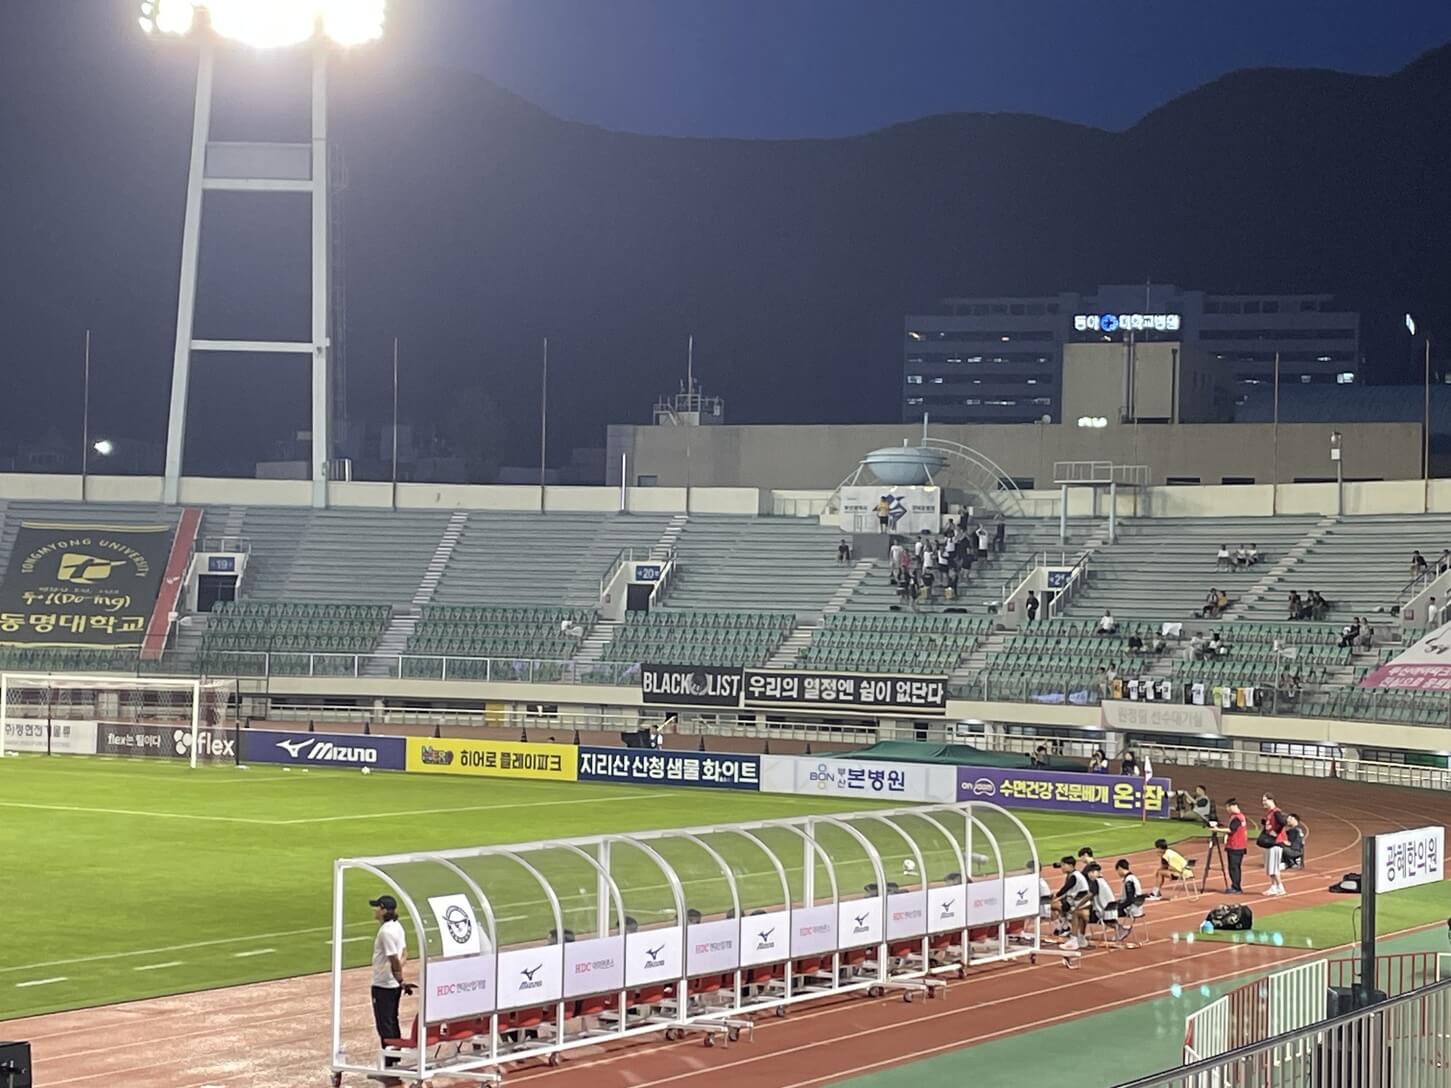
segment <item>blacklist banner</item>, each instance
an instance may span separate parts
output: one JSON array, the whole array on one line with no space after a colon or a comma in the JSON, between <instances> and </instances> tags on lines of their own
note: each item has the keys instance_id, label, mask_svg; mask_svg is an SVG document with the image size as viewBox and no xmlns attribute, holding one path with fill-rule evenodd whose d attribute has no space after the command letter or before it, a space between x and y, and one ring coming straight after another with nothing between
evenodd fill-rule
<instances>
[{"instance_id":1,"label":"blacklist banner","mask_svg":"<svg viewBox=\"0 0 1451 1088\"><path fill-rule=\"evenodd\" d=\"M641 664L642 699L644 703L689 706L739 706L742 689L742 671L738 668L721 667Z\"/></svg>"},{"instance_id":2,"label":"blacklist banner","mask_svg":"<svg viewBox=\"0 0 1451 1088\"><path fill-rule=\"evenodd\" d=\"M580 747L578 781L649 785L719 788L756 791L760 788L760 756L734 753L642 751L623 749Z\"/></svg>"},{"instance_id":3,"label":"blacklist banner","mask_svg":"<svg viewBox=\"0 0 1451 1088\"><path fill-rule=\"evenodd\" d=\"M241 732L241 761L248 763L401 771L406 767L407 741L402 737L344 734L330 734L246 729Z\"/></svg>"},{"instance_id":4,"label":"blacklist banner","mask_svg":"<svg viewBox=\"0 0 1451 1088\"><path fill-rule=\"evenodd\" d=\"M947 677L896 675L872 675L774 670L746 669L744 673L744 707L764 709L839 710L880 713L900 713L917 716L945 716L947 700Z\"/></svg>"},{"instance_id":5,"label":"blacklist banner","mask_svg":"<svg viewBox=\"0 0 1451 1088\"><path fill-rule=\"evenodd\" d=\"M21 521L0 595L0 646L121 649L141 647L171 548L172 525L122 525Z\"/></svg>"},{"instance_id":6,"label":"blacklist banner","mask_svg":"<svg viewBox=\"0 0 1451 1088\"><path fill-rule=\"evenodd\" d=\"M189 725L161 726L148 724L99 722L96 734L96 755L190 760L192 752L192 732ZM236 741L233 732L207 729L199 731L197 739L197 760L209 762L230 762L236 759Z\"/></svg>"}]
</instances>

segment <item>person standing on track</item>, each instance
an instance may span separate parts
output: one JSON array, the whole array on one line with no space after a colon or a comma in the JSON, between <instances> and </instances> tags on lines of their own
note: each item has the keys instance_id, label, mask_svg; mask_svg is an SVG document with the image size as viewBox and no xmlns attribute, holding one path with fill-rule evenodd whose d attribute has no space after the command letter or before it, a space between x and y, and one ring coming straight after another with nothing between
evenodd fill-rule
<instances>
[{"instance_id":1,"label":"person standing on track","mask_svg":"<svg viewBox=\"0 0 1451 1088\"><path fill-rule=\"evenodd\" d=\"M403 966L407 956L405 931L398 920L396 899L389 895L382 895L369 901L379 926L374 942L372 960L371 999L376 1029L383 1047L402 1036L398 1011L402 993L413 993L414 987L403 980ZM386 1078L379 1082L388 1085L402 1085L399 1078ZM398 1058L386 1058L385 1066L398 1065Z\"/></svg>"},{"instance_id":2,"label":"person standing on track","mask_svg":"<svg viewBox=\"0 0 1451 1088\"><path fill-rule=\"evenodd\" d=\"M1230 894L1243 894L1241 879L1243 859L1247 851L1247 821L1236 799L1231 797L1225 802L1229 816L1225 846L1229 887L1226 891Z\"/></svg>"},{"instance_id":3,"label":"person standing on track","mask_svg":"<svg viewBox=\"0 0 1451 1088\"><path fill-rule=\"evenodd\" d=\"M1257 845L1265 851L1265 870L1269 880L1269 887L1262 893L1273 897L1286 894L1280 874L1283 862L1283 847L1286 841L1287 817L1277 806L1274 796L1267 793L1261 798L1265 814L1262 824L1262 829L1257 838Z\"/></svg>"}]
</instances>

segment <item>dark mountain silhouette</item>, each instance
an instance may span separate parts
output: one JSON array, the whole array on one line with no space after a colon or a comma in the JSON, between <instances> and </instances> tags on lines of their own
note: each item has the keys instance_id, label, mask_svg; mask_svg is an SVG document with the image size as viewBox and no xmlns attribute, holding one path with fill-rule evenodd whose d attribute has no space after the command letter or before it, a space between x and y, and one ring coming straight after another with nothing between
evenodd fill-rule
<instances>
[{"instance_id":1,"label":"dark mountain silhouette","mask_svg":"<svg viewBox=\"0 0 1451 1088\"><path fill-rule=\"evenodd\" d=\"M1390 78L1273 70L1234 73L1165 105L1122 134L1017 115L942 115L849 139L781 141L667 139L609 132L557 119L478 77L390 66L383 49L345 59L334 72L334 133L346 182L338 207L346 290L347 413L355 420L387 419L392 337L402 340L404 419L452 418L480 392L497 407L478 420L497 455L527 461L537 436L539 338L551 336L551 431L556 460L572 446L602 444L605 423L645 419L653 396L675 388L684 371L686 335L696 334L696 369L736 421L886 421L898 418L902 317L947 295L1046 292L1147 279L1213 290L1334 290L1363 311L1371 380L1412 377L1412 349L1399 321L1409 308L1433 329L1451 326L1443 255L1451 251L1451 48L1437 49ZM164 432L192 79L186 47L128 39L105 57L107 39L66 43L56 15L36 20L42 43L0 67L1 247L5 255L0 376L18 395L0 398L0 425L20 433L76 415L81 329L96 329L97 412L114 432L160 441ZM278 335L301 332L305 219L273 232L243 205L216 200L216 238L236 246L205 251L199 335L234 333L247 313ZM301 374L285 364L212 363L196 377L190 472L237 470L307 418ZM250 88L268 106L286 81L274 60Z\"/></svg>"}]
</instances>

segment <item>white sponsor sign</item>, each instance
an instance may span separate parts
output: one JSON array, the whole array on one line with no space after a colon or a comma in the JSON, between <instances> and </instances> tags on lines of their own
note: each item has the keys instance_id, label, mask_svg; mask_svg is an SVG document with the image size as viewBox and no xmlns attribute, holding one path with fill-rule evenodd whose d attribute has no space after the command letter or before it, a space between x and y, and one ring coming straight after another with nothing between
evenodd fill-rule
<instances>
[{"instance_id":1,"label":"white sponsor sign","mask_svg":"<svg viewBox=\"0 0 1451 1088\"><path fill-rule=\"evenodd\" d=\"M928 932L935 933L966 929L966 889L963 885L955 884L950 886L930 888L928 892Z\"/></svg>"},{"instance_id":2,"label":"white sponsor sign","mask_svg":"<svg viewBox=\"0 0 1451 1088\"><path fill-rule=\"evenodd\" d=\"M495 1008L495 957L491 954L442 960L429 960L426 965L423 1003L425 1020L431 1024L491 1013Z\"/></svg>"},{"instance_id":3,"label":"white sponsor sign","mask_svg":"<svg viewBox=\"0 0 1451 1088\"><path fill-rule=\"evenodd\" d=\"M1151 703L1109 699L1100 703L1100 723L1106 730L1123 731L1158 731L1180 733L1201 733L1216 734L1220 732L1221 707L1206 705L1177 705L1169 703Z\"/></svg>"},{"instance_id":4,"label":"white sponsor sign","mask_svg":"<svg viewBox=\"0 0 1451 1088\"><path fill-rule=\"evenodd\" d=\"M928 896L921 890L888 894L886 906L886 935L888 939L918 937L927 932Z\"/></svg>"},{"instance_id":5,"label":"white sponsor sign","mask_svg":"<svg viewBox=\"0 0 1451 1088\"><path fill-rule=\"evenodd\" d=\"M967 885L967 918L969 926L993 924L1004 920L1004 883L1001 878L978 879Z\"/></svg>"},{"instance_id":6,"label":"white sponsor sign","mask_svg":"<svg viewBox=\"0 0 1451 1088\"><path fill-rule=\"evenodd\" d=\"M1004 918L1009 920L1036 915L1039 910L1039 877L1033 873L1007 876L1004 880L1003 900L1004 904Z\"/></svg>"},{"instance_id":7,"label":"white sponsor sign","mask_svg":"<svg viewBox=\"0 0 1451 1088\"><path fill-rule=\"evenodd\" d=\"M838 914L835 904L827 904L795 910L791 913L791 954L796 957L835 951Z\"/></svg>"},{"instance_id":8,"label":"white sponsor sign","mask_svg":"<svg viewBox=\"0 0 1451 1088\"><path fill-rule=\"evenodd\" d=\"M1378 894L1441 881L1445 875L1445 828L1441 826L1430 826L1402 831L1376 835L1376 889Z\"/></svg>"},{"instance_id":9,"label":"white sponsor sign","mask_svg":"<svg viewBox=\"0 0 1451 1088\"><path fill-rule=\"evenodd\" d=\"M71 721L56 719L9 718L5 721L3 751L10 752L92 755L97 754L97 723L93 721Z\"/></svg>"},{"instance_id":10,"label":"white sponsor sign","mask_svg":"<svg viewBox=\"0 0 1451 1088\"><path fill-rule=\"evenodd\" d=\"M683 976L682 949L683 927L675 926L627 934L626 941L626 985L633 986L676 980Z\"/></svg>"},{"instance_id":11,"label":"white sponsor sign","mask_svg":"<svg viewBox=\"0 0 1451 1088\"><path fill-rule=\"evenodd\" d=\"M741 923L735 919L696 923L686 930L688 975L693 977L730 972L740 966L740 937Z\"/></svg>"},{"instance_id":12,"label":"white sponsor sign","mask_svg":"<svg viewBox=\"0 0 1451 1088\"><path fill-rule=\"evenodd\" d=\"M923 531L940 532L942 525L942 490L931 486L878 486L872 487L841 487L839 527L848 532L878 531L879 525L879 503L886 500L888 511L888 528L891 532L914 535Z\"/></svg>"},{"instance_id":13,"label":"white sponsor sign","mask_svg":"<svg viewBox=\"0 0 1451 1088\"><path fill-rule=\"evenodd\" d=\"M838 904L838 923L839 943L841 948L852 948L881 943L883 938L883 910L882 897L875 896L861 899L844 901Z\"/></svg>"},{"instance_id":14,"label":"white sponsor sign","mask_svg":"<svg viewBox=\"0 0 1451 1088\"><path fill-rule=\"evenodd\" d=\"M498 957L498 1008L506 1009L546 1005L560 1000L562 993L563 956L559 945L551 945L522 949L514 949L501 952Z\"/></svg>"},{"instance_id":15,"label":"white sponsor sign","mask_svg":"<svg viewBox=\"0 0 1451 1088\"><path fill-rule=\"evenodd\" d=\"M742 945L741 956L742 967L781 962L790 957L791 911L773 911L762 914L749 916L741 920Z\"/></svg>"},{"instance_id":16,"label":"white sponsor sign","mask_svg":"<svg viewBox=\"0 0 1451 1088\"><path fill-rule=\"evenodd\" d=\"M1359 683L1362 688L1385 687L1389 688L1442 691L1451 691L1451 623L1435 628L1397 657L1373 670Z\"/></svg>"},{"instance_id":17,"label":"white sponsor sign","mask_svg":"<svg viewBox=\"0 0 1451 1088\"><path fill-rule=\"evenodd\" d=\"M468 897L462 893L444 896L430 897L428 901L438 924L443 958L476 955L484 950L485 944L473 907Z\"/></svg>"},{"instance_id":18,"label":"white sponsor sign","mask_svg":"<svg viewBox=\"0 0 1451 1088\"><path fill-rule=\"evenodd\" d=\"M955 803L957 799L957 767L855 760L823 759L818 756L761 756L761 792L785 793L847 798L886 799L915 802Z\"/></svg>"},{"instance_id":19,"label":"white sponsor sign","mask_svg":"<svg viewBox=\"0 0 1451 1088\"><path fill-rule=\"evenodd\" d=\"M624 988L625 941L623 935L570 942L565 945L563 996L567 998L598 994Z\"/></svg>"}]
</instances>

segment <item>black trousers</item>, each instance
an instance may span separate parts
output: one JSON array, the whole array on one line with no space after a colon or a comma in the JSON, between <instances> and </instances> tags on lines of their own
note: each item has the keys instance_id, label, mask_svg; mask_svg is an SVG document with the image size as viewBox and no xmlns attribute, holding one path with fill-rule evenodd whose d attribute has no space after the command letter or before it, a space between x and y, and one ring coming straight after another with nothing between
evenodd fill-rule
<instances>
[{"instance_id":1,"label":"black trousers","mask_svg":"<svg viewBox=\"0 0 1451 1088\"><path fill-rule=\"evenodd\" d=\"M1246 851L1242 850L1226 849L1226 854L1229 884L1232 889L1242 889L1241 878L1241 873L1243 861Z\"/></svg>"},{"instance_id":2,"label":"black trousers","mask_svg":"<svg viewBox=\"0 0 1451 1088\"><path fill-rule=\"evenodd\" d=\"M372 1006L376 1029L381 1041L400 1038L402 1034L399 1019L399 1009L402 992L401 988L393 988L372 986L371 991ZM387 1059L385 1065L397 1065L397 1059Z\"/></svg>"}]
</instances>

